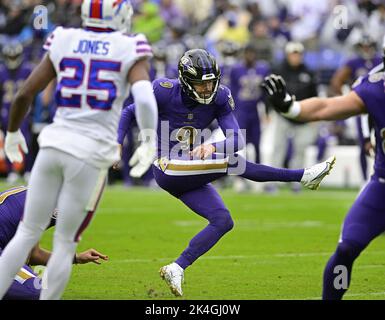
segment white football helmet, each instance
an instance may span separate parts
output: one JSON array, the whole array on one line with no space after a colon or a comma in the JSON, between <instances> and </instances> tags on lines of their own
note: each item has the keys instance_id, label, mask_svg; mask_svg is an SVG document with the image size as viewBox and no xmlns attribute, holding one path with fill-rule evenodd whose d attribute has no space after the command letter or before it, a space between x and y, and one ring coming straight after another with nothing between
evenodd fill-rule
<instances>
[{"instance_id":1,"label":"white football helmet","mask_svg":"<svg viewBox=\"0 0 385 320\"><path fill-rule=\"evenodd\" d=\"M83 26L90 27L104 28L108 28L119 31L124 32L129 32L131 25L131 20L133 13L133 9L130 0L83 0L81 10L81 14L83 22Z\"/></svg>"}]
</instances>

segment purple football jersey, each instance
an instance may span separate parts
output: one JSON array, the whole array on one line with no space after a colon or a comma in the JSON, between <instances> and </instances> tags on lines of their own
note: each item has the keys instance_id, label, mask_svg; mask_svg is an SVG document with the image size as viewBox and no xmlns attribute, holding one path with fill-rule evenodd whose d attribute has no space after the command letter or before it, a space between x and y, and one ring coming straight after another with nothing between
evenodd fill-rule
<instances>
[{"instance_id":1,"label":"purple football jersey","mask_svg":"<svg viewBox=\"0 0 385 320\"><path fill-rule=\"evenodd\" d=\"M13 188L0 193L0 248L4 248L13 237L16 232L19 223L21 219L23 214L27 188L23 187L16 187L18 188Z\"/></svg>"},{"instance_id":2,"label":"purple football jersey","mask_svg":"<svg viewBox=\"0 0 385 320\"><path fill-rule=\"evenodd\" d=\"M371 59L365 59L361 57L357 57L349 59L345 64L348 67L352 70L351 79L356 79L367 74L374 67L382 62L382 58L380 56L376 56Z\"/></svg>"},{"instance_id":3,"label":"purple football jersey","mask_svg":"<svg viewBox=\"0 0 385 320\"><path fill-rule=\"evenodd\" d=\"M188 152L194 147L202 143L209 138L210 134L206 130L215 118L223 131L230 130L235 133L232 141L220 142L216 144L217 150L224 150L226 143L237 151L238 149L238 136L239 126L233 114L234 102L230 91L227 87L220 85L217 94L213 103L207 105L198 103L187 96L177 79L161 78L153 82L154 93L157 101L159 115L158 132L158 157L181 158L189 159ZM134 117L134 106L130 106L123 109L118 131L118 141L121 143Z\"/></svg>"},{"instance_id":4,"label":"purple football jersey","mask_svg":"<svg viewBox=\"0 0 385 320\"><path fill-rule=\"evenodd\" d=\"M269 73L269 69L268 65L264 62L257 62L253 68L249 68L242 63L240 63L234 66L231 71L230 78L231 86L230 86L237 108L237 112L255 112L257 103L262 100L263 96L263 92L260 88L260 84L262 83L264 79Z\"/></svg>"},{"instance_id":5,"label":"purple football jersey","mask_svg":"<svg viewBox=\"0 0 385 320\"><path fill-rule=\"evenodd\" d=\"M13 99L16 93L21 87L23 83L27 78L33 70L33 66L27 62L25 62L20 65L18 69L14 70L9 70L5 65L1 64L0 67L0 85L1 94L0 92L1 100L1 119L3 126L7 126L9 114L10 107Z\"/></svg>"},{"instance_id":6,"label":"purple football jersey","mask_svg":"<svg viewBox=\"0 0 385 320\"><path fill-rule=\"evenodd\" d=\"M381 69L376 72L372 73L360 78L353 86L353 89L363 101L371 118L373 119L376 139L376 154L374 168L376 174L380 177L385 178L385 120L384 103L385 99L384 76L384 69Z\"/></svg>"}]
</instances>

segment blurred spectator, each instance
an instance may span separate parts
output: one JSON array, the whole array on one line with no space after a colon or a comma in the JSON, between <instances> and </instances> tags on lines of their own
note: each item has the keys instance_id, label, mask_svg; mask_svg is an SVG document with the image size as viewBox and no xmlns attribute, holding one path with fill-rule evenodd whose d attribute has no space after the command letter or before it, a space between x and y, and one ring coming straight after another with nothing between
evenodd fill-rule
<instances>
[{"instance_id":1,"label":"blurred spectator","mask_svg":"<svg viewBox=\"0 0 385 320\"><path fill-rule=\"evenodd\" d=\"M234 42L244 46L248 42L249 38L249 32L247 27L251 18L249 13L245 10L243 10L240 4L240 0L227 0L227 2L224 2L223 13L218 16L214 22L210 27L205 35L208 41L215 43L221 40L225 40Z\"/></svg>"},{"instance_id":2,"label":"blurred spectator","mask_svg":"<svg viewBox=\"0 0 385 320\"><path fill-rule=\"evenodd\" d=\"M150 43L154 43L158 41L162 38L165 26L165 22L159 14L159 7L154 3L148 0L143 0L138 9L134 17L133 24L132 33L144 33L150 42Z\"/></svg>"},{"instance_id":3,"label":"blurred spectator","mask_svg":"<svg viewBox=\"0 0 385 320\"><path fill-rule=\"evenodd\" d=\"M67 0L55 0L52 7L50 9L51 12L50 17L53 23L56 25L67 27L80 27L82 23L81 18L81 2L77 1Z\"/></svg>"},{"instance_id":4,"label":"blurred spectator","mask_svg":"<svg viewBox=\"0 0 385 320\"><path fill-rule=\"evenodd\" d=\"M287 0L287 4L288 14L291 20L291 35L293 40L303 42L306 47L314 47L317 42L317 37L322 27L325 20L329 15L332 3L331 0L316 1L302 0Z\"/></svg>"},{"instance_id":5,"label":"blurred spectator","mask_svg":"<svg viewBox=\"0 0 385 320\"><path fill-rule=\"evenodd\" d=\"M272 160L272 165L278 167L283 166L290 141L292 144L292 152L291 159L288 163L288 168L300 168L304 166L305 154L306 147L314 143L316 139L318 131L318 125L311 123L300 123L293 120L287 119L275 112L274 115L274 138L272 142L274 153ZM291 94L295 95L297 100L301 100L315 96L317 96L317 85L314 73L310 71L304 63L304 47L302 43L298 42L288 42L285 48L285 59L281 65L276 68L273 72L282 75L286 82L288 90ZM273 192L277 191L277 184L267 184L267 192ZM298 184L292 184L293 191L300 191L300 185Z\"/></svg>"},{"instance_id":6,"label":"blurred spectator","mask_svg":"<svg viewBox=\"0 0 385 320\"><path fill-rule=\"evenodd\" d=\"M173 0L161 0L160 3L160 14L164 21L168 24L173 21L176 20L184 20L184 16L182 12L179 8L174 2ZM185 23L187 22L186 20Z\"/></svg>"},{"instance_id":7,"label":"blurred spectator","mask_svg":"<svg viewBox=\"0 0 385 320\"><path fill-rule=\"evenodd\" d=\"M273 44L266 20L254 20L249 27L250 28L251 36L250 41L254 46L259 59L271 63L273 59Z\"/></svg>"}]
</instances>

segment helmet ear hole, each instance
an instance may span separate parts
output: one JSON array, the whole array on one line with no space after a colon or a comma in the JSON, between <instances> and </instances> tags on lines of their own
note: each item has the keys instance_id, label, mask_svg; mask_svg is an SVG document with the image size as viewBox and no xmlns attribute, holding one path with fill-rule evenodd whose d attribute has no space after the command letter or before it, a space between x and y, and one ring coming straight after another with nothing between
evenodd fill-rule
<instances>
[{"instance_id":1,"label":"helmet ear hole","mask_svg":"<svg viewBox=\"0 0 385 320\"><path fill-rule=\"evenodd\" d=\"M179 79L185 93L192 99L201 104L209 104L213 102L216 96L217 91L219 87L220 75L220 70L215 58L208 52L202 49L193 49L184 53L184 55L180 58L178 66ZM213 81L214 83L212 92L209 97L201 97L199 93L194 88L193 83L203 83L203 81Z\"/></svg>"}]
</instances>

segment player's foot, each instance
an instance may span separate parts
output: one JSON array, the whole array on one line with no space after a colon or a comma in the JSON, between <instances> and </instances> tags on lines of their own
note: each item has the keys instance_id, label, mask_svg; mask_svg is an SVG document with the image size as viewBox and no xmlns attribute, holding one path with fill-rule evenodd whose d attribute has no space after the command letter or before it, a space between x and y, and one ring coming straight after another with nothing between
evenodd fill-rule
<instances>
[{"instance_id":1,"label":"player's foot","mask_svg":"<svg viewBox=\"0 0 385 320\"><path fill-rule=\"evenodd\" d=\"M304 186L312 190L316 190L319 186L324 177L329 174L331 170L334 166L336 160L336 156L332 156L325 161L321 163L317 164L305 169L304 172L301 182Z\"/></svg>"},{"instance_id":2,"label":"player's foot","mask_svg":"<svg viewBox=\"0 0 385 320\"><path fill-rule=\"evenodd\" d=\"M175 296L182 296L183 294L182 288L182 284L184 276L184 270L176 263L172 263L163 267L159 270L161 278L165 280L171 291Z\"/></svg>"}]
</instances>

